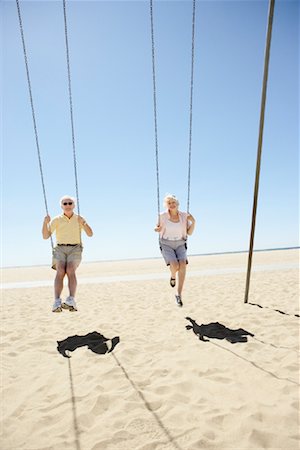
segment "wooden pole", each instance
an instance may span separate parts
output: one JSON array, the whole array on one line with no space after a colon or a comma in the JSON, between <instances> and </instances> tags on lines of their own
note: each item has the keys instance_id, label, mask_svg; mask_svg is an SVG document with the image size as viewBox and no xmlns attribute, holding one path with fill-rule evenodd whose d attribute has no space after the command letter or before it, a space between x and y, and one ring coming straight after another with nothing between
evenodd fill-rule
<instances>
[{"instance_id":1,"label":"wooden pole","mask_svg":"<svg viewBox=\"0 0 300 450\"><path fill-rule=\"evenodd\" d=\"M263 84L262 89L261 103L260 118L259 131L257 155L256 171L254 193L252 216L252 220L249 251L248 256L248 261L246 285L244 303L248 302L252 261L254 239L256 218L257 204L258 199L259 183L261 160L263 138L264 122L265 110L267 87L269 63L271 40L273 20L275 0L270 0L269 5L268 24L266 42L264 64Z\"/></svg>"}]
</instances>

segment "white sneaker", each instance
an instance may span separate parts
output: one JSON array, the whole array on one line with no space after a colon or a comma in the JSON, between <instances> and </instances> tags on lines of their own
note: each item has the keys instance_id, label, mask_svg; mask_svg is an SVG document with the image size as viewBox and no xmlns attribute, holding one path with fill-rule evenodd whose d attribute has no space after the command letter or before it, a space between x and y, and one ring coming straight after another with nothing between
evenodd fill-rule
<instances>
[{"instance_id":1,"label":"white sneaker","mask_svg":"<svg viewBox=\"0 0 300 450\"><path fill-rule=\"evenodd\" d=\"M183 305L181 295L177 294L179 295L175 295L175 299L177 306L182 307Z\"/></svg>"},{"instance_id":2,"label":"white sneaker","mask_svg":"<svg viewBox=\"0 0 300 450\"><path fill-rule=\"evenodd\" d=\"M62 305L61 300L60 298L56 298L53 305L52 310L52 312L62 312Z\"/></svg>"},{"instance_id":3,"label":"white sneaker","mask_svg":"<svg viewBox=\"0 0 300 450\"><path fill-rule=\"evenodd\" d=\"M64 303L62 303L62 308L67 309L70 311L77 311L76 303L74 297L68 296Z\"/></svg>"}]
</instances>

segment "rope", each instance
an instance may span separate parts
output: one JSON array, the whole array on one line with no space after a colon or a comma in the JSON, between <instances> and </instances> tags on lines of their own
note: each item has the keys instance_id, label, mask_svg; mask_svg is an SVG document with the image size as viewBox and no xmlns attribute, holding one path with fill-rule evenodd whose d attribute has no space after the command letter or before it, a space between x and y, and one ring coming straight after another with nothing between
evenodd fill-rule
<instances>
[{"instance_id":1,"label":"rope","mask_svg":"<svg viewBox=\"0 0 300 450\"><path fill-rule=\"evenodd\" d=\"M153 95L154 117L155 141L155 147L156 169L156 174L157 196L157 203L158 221L159 225L160 211L160 200L159 177L159 161L158 140L157 117L157 113L156 90L156 84L155 61L155 49L154 36L153 13L153 0L150 0L150 9L151 31L152 53L152 64L153 86Z\"/></svg>"},{"instance_id":2,"label":"rope","mask_svg":"<svg viewBox=\"0 0 300 450\"><path fill-rule=\"evenodd\" d=\"M190 123L189 130L189 145L188 168L188 184L187 205L187 211L189 214L190 196L191 174L191 167L192 145L192 130L193 108L193 98L194 76L194 53L195 31L195 26L196 0L193 0L192 26L192 37L191 60L191 72L190 95L190 113L189 118L190 116L189 123Z\"/></svg>"},{"instance_id":3,"label":"rope","mask_svg":"<svg viewBox=\"0 0 300 450\"><path fill-rule=\"evenodd\" d=\"M67 23L66 6L66 0L63 0L64 24L65 35L66 53L67 66L68 76L68 91L69 95L70 117L71 122L72 142L73 156L74 170L76 193L78 215L80 215L79 195L78 182L77 167L77 163L75 143L75 133L74 129L73 108L71 83L70 57L69 56L68 33Z\"/></svg>"},{"instance_id":4,"label":"rope","mask_svg":"<svg viewBox=\"0 0 300 450\"><path fill-rule=\"evenodd\" d=\"M24 35L23 26L20 7L19 0L16 0L17 8L18 12L19 24L21 36L23 51L25 64L27 79L29 95L32 115L34 130L36 146L41 180L46 214L49 216L47 199L44 179L42 163L38 134L36 120L32 91L29 71L29 67ZM53 239L51 234L50 237L52 250L54 248Z\"/></svg>"}]
</instances>

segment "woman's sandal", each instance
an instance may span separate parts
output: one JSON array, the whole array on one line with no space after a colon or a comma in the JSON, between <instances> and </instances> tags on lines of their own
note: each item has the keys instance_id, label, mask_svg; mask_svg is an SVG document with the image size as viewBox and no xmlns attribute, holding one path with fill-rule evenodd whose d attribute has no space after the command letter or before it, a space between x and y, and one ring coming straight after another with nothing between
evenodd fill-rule
<instances>
[{"instance_id":1,"label":"woman's sandal","mask_svg":"<svg viewBox=\"0 0 300 450\"><path fill-rule=\"evenodd\" d=\"M171 287L175 287L176 283L176 279L171 277L170 280L170 285Z\"/></svg>"}]
</instances>

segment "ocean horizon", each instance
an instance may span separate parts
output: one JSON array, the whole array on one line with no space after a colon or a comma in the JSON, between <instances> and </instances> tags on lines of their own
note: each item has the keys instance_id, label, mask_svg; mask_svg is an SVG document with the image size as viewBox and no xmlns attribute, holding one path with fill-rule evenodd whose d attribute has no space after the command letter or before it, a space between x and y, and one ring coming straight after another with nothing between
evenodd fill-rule
<instances>
[{"instance_id":1,"label":"ocean horizon","mask_svg":"<svg viewBox=\"0 0 300 450\"><path fill-rule=\"evenodd\" d=\"M154 260L161 259L161 256L150 257L142 257L107 259L100 260L82 261L81 265L88 264L93 264L114 262L135 261L150 260ZM231 250L233 251L213 252L202 253L192 254L188 254L189 257L209 256L220 255L235 254L248 253L250 250ZM253 253L258 252L279 251L300 249L300 246L294 246L290 247L283 247L267 248L257 249L253 250ZM25 268L42 267L46 267L50 264L45 263L43 264L26 265L6 266L0 266L0 269L12 269Z\"/></svg>"}]
</instances>

